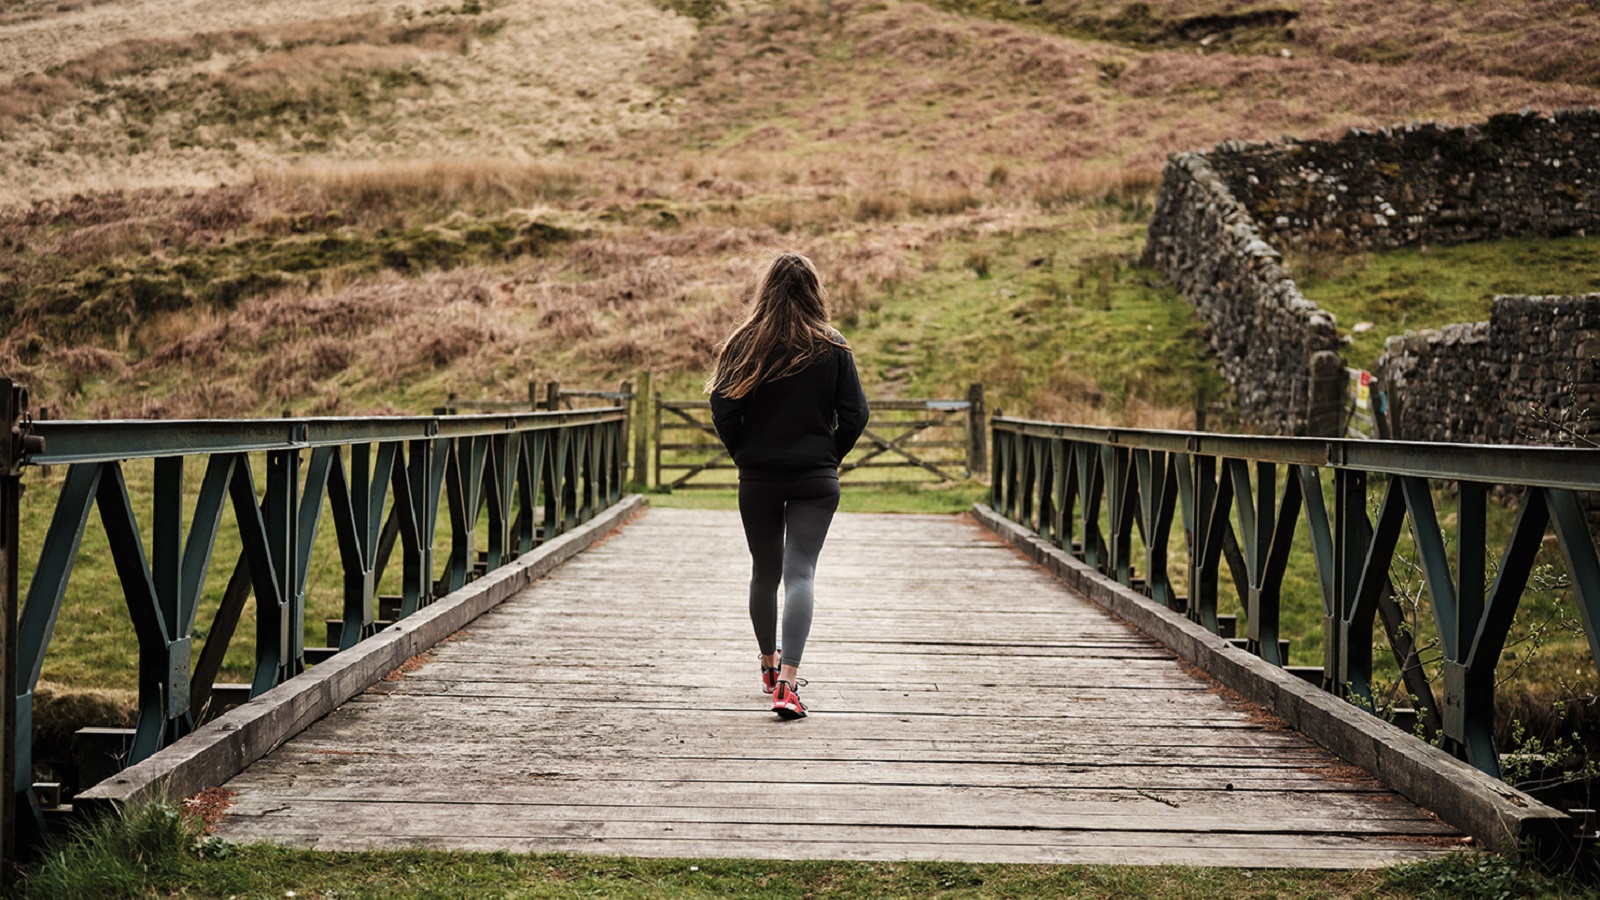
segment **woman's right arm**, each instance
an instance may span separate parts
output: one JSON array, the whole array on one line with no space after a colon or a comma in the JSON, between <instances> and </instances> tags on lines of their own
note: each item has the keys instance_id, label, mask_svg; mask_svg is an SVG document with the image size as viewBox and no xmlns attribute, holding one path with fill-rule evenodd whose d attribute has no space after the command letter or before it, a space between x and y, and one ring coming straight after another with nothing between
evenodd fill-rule
<instances>
[{"instance_id":1,"label":"woman's right arm","mask_svg":"<svg viewBox=\"0 0 1600 900\"><path fill-rule=\"evenodd\" d=\"M710 399L714 429L731 456L736 453L741 440L744 417L743 409L744 405L743 398L737 399L727 398L713 391Z\"/></svg>"},{"instance_id":2,"label":"woman's right arm","mask_svg":"<svg viewBox=\"0 0 1600 900\"><path fill-rule=\"evenodd\" d=\"M836 384L835 407L836 421L835 438L837 455L841 463L855 445L864 430L869 418L868 403L861 385L852 354L848 349L841 349L839 375Z\"/></svg>"}]
</instances>

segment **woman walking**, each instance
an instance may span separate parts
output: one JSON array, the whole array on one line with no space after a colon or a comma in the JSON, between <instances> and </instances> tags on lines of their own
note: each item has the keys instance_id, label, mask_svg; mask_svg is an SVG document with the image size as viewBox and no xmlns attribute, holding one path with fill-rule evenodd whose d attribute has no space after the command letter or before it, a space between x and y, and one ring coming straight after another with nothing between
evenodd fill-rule
<instances>
[{"instance_id":1,"label":"woman walking","mask_svg":"<svg viewBox=\"0 0 1600 900\"><path fill-rule=\"evenodd\" d=\"M807 257L785 252L772 262L759 283L751 313L723 343L708 383L715 428L739 470L739 508L753 562L748 605L758 644L763 690L771 695L772 710L787 720L806 716L806 708L796 692L797 674L812 618L814 569L839 499L838 468L867 425L868 409L851 352L841 333L829 327L824 294L817 271ZM779 582L785 586L781 661L776 646Z\"/></svg>"}]
</instances>

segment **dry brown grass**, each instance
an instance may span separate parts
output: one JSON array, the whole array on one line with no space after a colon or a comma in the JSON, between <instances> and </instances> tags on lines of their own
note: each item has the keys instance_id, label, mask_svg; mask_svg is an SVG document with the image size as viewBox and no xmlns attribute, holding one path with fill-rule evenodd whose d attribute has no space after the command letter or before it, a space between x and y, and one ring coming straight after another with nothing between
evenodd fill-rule
<instances>
[{"instance_id":1,"label":"dry brown grass","mask_svg":"<svg viewBox=\"0 0 1600 900\"><path fill-rule=\"evenodd\" d=\"M79 96L79 90L66 79L46 75L30 74L13 81L0 95L0 124L14 127L17 122L61 107Z\"/></svg>"},{"instance_id":2,"label":"dry brown grass","mask_svg":"<svg viewBox=\"0 0 1600 900\"><path fill-rule=\"evenodd\" d=\"M1303 13L1296 25L1296 43L1323 55L1363 62L1413 62L1502 76L1593 85L1600 84L1600 54L1595 53L1595 36L1600 27L1600 9L1585 0L1508 0L1464 4L1400 3L1379 0L1302 0Z\"/></svg>"},{"instance_id":3,"label":"dry brown grass","mask_svg":"<svg viewBox=\"0 0 1600 900\"><path fill-rule=\"evenodd\" d=\"M300 213L326 214L335 210L352 221L384 222L425 220L455 210L493 211L540 205L572 196L582 184L578 168L561 162L471 158L383 162L307 164L258 172L253 183L276 200L276 205Z\"/></svg>"},{"instance_id":4,"label":"dry brown grass","mask_svg":"<svg viewBox=\"0 0 1600 900\"><path fill-rule=\"evenodd\" d=\"M128 372L103 371L114 388L87 401L97 409L167 415L247 406L333 411L377 408L433 383L509 396L531 376L604 382L646 366L669 377L690 378L741 313L755 272L772 251L808 252L828 274L835 317L861 328L889 291L937 267L944 246L1049 227L1089 205L1109 228L1142 213L1167 153L1225 139L1328 134L1415 118L1474 120L1507 108L1579 105L1600 99L1594 88L1464 73L1429 62L1375 65L1300 53L1293 58L1139 50L941 13L916 3L804 0L751 6L690 36L656 10L622 2L557 6L539 33L530 6L516 1L495 9L508 23L500 34L460 50L449 31L406 37L399 22L361 7L317 37L308 23L329 21L326 7L295 6L304 20L224 26L255 35L249 50L216 57L205 76L265 90L313 88L319 77L397 65L421 66L437 94L404 110L408 160L352 131L338 150L293 159L263 145L251 160L273 162L227 188L68 194L0 217L0 233L82 264L268 234L407 228L529 208L586 236L535 258L446 273L338 277L245 300L236 309L171 312L138 324L125 339ZM1153 407L1141 396L1103 397L1087 380L1025 381L1002 360L981 378L1034 399L1034 413L1060 419L1188 426L1191 412ZM132 73L160 52L109 39L96 71ZM7 371L67 369L66 361L26 356L16 338L0 345ZM169 34L165 58L197 56ZM660 40L640 37L640 28L665 21ZM127 389L134 379L155 383L150 392Z\"/></svg>"},{"instance_id":5,"label":"dry brown grass","mask_svg":"<svg viewBox=\"0 0 1600 900\"><path fill-rule=\"evenodd\" d=\"M954 169L987 200L1006 200L1075 163L1078 172L1157 171L1169 152L1205 146L1227 138L1270 139L1288 133L1314 137L1419 118L1470 121L1507 108L1552 108L1595 103L1600 93L1592 88L1486 76L1429 64L1361 65L1338 59L1135 51L1101 43L1071 40L1005 25L963 19L910 3L879 5L839 2L823 6L792 3L703 31L699 46L675 83L691 99L682 117L682 142L718 145L722 171L736 171L735 160L750 151L737 142L725 144L731 123L741 123L741 136L762 131L758 123L780 118L794 158L839 167L867 200L858 218L870 222L916 179L933 184ZM1007 179L991 184L987 177L997 163L1006 167Z\"/></svg>"},{"instance_id":6,"label":"dry brown grass","mask_svg":"<svg viewBox=\"0 0 1600 900\"><path fill-rule=\"evenodd\" d=\"M33 725L34 744L41 750L40 755L52 760L71 761L76 730L85 727L133 727L137 717L137 693L129 690L73 688L41 680L34 690Z\"/></svg>"},{"instance_id":7,"label":"dry brown grass","mask_svg":"<svg viewBox=\"0 0 1600 900\"><path fill-rule=\"evenodd\" d=\"M419 61L425 56L425 51L415 47L359 45L349 46L325 46L311 45L269 54L218 76L217 84L245 91L264 91L285 87L301 88L322 83L328 79L363 73L402 68Z\"/></svg>"},{"instance_id":8,"label":"dry brown grass","mask_svg":"<svg viewBox=\"0 0 1600 900\"><path fill-rule=\"evenodd\" d=\"M410 10L389 0L292 0L266 5L236 0L209 0L198 14L190 1L129 0L115 5L50 12L39 19L0 25L0 208L79 191L169 185L207 186L246 179L253 170L290 161L364 161L417 158L535 159L556 147L583 147L668 120L674 106L640 81L660 52L670 57L692 34L692 24L643 0L609 0L599 5L571 0L510 0L481 15ZM288 115L262 128L259 114L233 119L240 95L266 94L301 103L298 111L317 118L309 131ZM403 73L404 89L367 79L381 73ZM208 31L196 35L194 21L205 21ZM53 81L27 78L69 72Z\"/></svg>"},{"instance_id":9,"label":"dry brown grass","mask_svg":"<svg viewBox=\"0 0 1600 900\"><path fill-rule=\"evenodd\" d=\"M48 355L48 362L76 376L95 374L109 374L118 375L126 371L127 365L122 357L105 349L86 345L55 350Z\"/></svg>"}]
</instances>

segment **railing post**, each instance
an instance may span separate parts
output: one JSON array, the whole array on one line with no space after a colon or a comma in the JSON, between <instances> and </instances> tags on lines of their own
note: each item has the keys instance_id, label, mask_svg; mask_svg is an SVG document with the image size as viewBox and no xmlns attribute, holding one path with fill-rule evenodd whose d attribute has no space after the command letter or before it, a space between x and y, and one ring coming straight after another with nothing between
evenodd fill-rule
<instances>
[{"instance_id":1,"label":"railing post","mask_svg":"<svg viewBox=\"0 0 1600 900\"><path fill-rule=\"evenodd\" d=\"M634 416L632 420L634 468L632 474L632 480L641 485L647 484L649 479L648 462L648 449L649 439L647 431L650 421L651 373L643 370L638 376L637 387L634 397ZM626 446L622 450L626 454Z\"/></svg>"},{"instance_id":2,"label":"railing post","mask_svg":"<svg viewBox=\"0 0 1600 900\"><path fill-rule=\"evenodd\" d=\"M988 473L988 457L986 444L987 424L984 409L984 385L980 383L969 384L968 397L969 407L967 413L967 465L969 477L982 477Z\"/></svg>"},{"instance_id":3,"label":"railing post","mask_svg":"<svg viewBox=\"0 0 1600 900\"><path fill-rule=\"evenodd\" d=\"M257 594L257 632L256 667L252 682L252 698L298 674L303 658L300 648L303 642L303 633L296 633L297 540L299 485L299 451L278 449L267 453L267 484L264 497L263 520L266 527L266 548L271 569L276 573L278 596L268 598Z\"/></svg>"},{"instance_id":4,"label":"railing post","mask_svg":"<svg viewBox=\"0 0 1600 900\"><path fill-rule=\"evenodd\" d=\"M1372 613L1357 617L1357 593L1372 532L1366 514L1367 490L1367 473L1357 470L1340 469L1335 471L1335 501L1334 544L1336 563L1334 578L1338 639L1326 642L1335 654L1333 671L1335 689L1340 696L1356 696L1364 700L1370 698Z\"/></svg>"},{"instance_id":5,"label":"railing post","mask_svg":"<svg viewBox=\"0 0 1600 900\"><path fill-rule=\"evenodd\" d=\"M19 608L19 538L21 482L21 466L24 449L23 420L27 405L27 391L9 379L0 379L0 421L5 427L4 439L0 441L0 883L8 882L15 857L16 818L17 674L17 627Z\"/></svg>"},{"instance_id":6,"label":"railing post","mask_svg":"<svg viewBox=\"0 0 1600 900\"><path fill-rule=\"evenodd\" d=\"M559 381L548 381L545 386L545 392L544 409L551 411L556 411L560 409L560 404L561 386Z\"/></svg>"},{"instance_id":7,"label":"railing post","mask_svg":"<svg viewBox=\"0 0 1600 900\"><path fill-rule=\"evenodd\" d=\"M1227 497L1220 497L1219 469L1217 457L1196 454L1191 457L1194 512L1193 532L1195 537L1189 562L1188 617L1214 633L1217 629L1217 592L1222 540L1220 532L1225 525ZM1224 521L1219 523L1217 517L1219 504Z\"/></svg>"},{"instance_id":8,"label":"railing post","mask_svg":"<svg viewBox=\"0 0 1600 900\"><path fill-rule=\"evenodd\" d=\"M991 480L989 495L989 506L998 512L1004 510L1004 487L1007 468L1004 464L1004 449L1009 436L1003 436L991 421L989 428L993 429L991 441L996 453L996 463L994 476Z\"/></svg>"}]
</instances>

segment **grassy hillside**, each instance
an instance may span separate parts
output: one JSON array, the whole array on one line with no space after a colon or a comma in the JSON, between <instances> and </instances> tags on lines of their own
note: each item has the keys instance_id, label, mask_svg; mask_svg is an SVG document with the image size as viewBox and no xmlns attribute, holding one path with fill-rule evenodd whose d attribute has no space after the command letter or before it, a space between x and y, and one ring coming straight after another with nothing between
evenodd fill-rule
<instances>
[{"instance_id":1,"label":"grassy hillside","mask_svg":"<svg viewBox=\"0 0 1600 900\"><path fill-rule=\"evenodd\" d=\"M1109 4L1040 4L1031 21L1000 21L909 3L688 4L705 22L648 4L475 3L424 9L376 2L333 7L306 0L283 8L224 4L196 34L175 6L11 4L0 19L0 157L0 309L12 326L0 340L0 372L29 381L42 401L73 415L173 416L404 411L431 408L446 393L516 397L530 378L597 384L652 368L675 393L694 390L715 342L740 315L741 299L763 257L785 247L813 254L832 286L834 310L878 392L943 394L984 379L995 404L1019 413L1154 424L1182 421L1197 392L1218 392L1204 365L1200 327L1153 274L1132 268L1164 154L1229 138L1320 135L1411 118L1476 119L1502 109L1595 103L1594 85L1490 76L1400 59L1352 63L1361 54L1259 53L1246 41L1221 54L1131 36L1085 19L1063 33L1045 14L1104 15ZM1449 33L1473 46L1510 40L1494 20L1458 15ZM1396 15L1420 15L1428 4L1399 2ZM1180 7L1147 4L1157 19Z\"/></svg>"}]
</instances>

